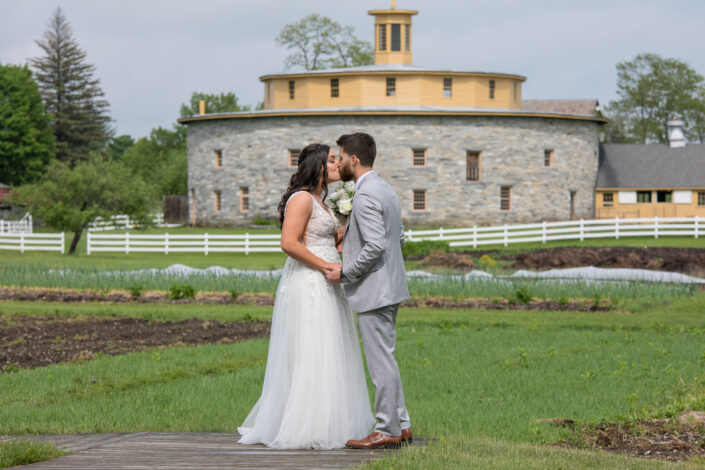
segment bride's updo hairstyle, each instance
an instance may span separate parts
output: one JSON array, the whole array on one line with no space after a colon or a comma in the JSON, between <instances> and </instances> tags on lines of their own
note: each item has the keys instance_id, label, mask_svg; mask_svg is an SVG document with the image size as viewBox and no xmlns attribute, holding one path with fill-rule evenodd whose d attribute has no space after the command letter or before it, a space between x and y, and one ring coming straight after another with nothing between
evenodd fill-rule
<instances>
[{"instance_id":1,"label":"bride's updo hairstyle","mask_svg":"<svg viewBox=\"0 0 705 470\"><path fill-rule=\"evenodd\" d=\"M321 199L324 200L327 196L327 162L330 150L329 145L319 144L310 144L303 149L299 155L297 171L291 176L288 188L282 197L278 207L280 215L280 226L283 226L285 208L288 201L292 194L298 191L305 190L309 192L317 188L322 179L322 190ZM323 166L323 172L320 171Z\"/></svg>"}]
</instances>

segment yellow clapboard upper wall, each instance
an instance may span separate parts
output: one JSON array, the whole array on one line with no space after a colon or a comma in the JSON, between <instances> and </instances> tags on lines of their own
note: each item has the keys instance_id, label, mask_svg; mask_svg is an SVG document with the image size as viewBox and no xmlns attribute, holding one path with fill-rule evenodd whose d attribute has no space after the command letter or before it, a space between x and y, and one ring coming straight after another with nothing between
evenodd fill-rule
<instances>
[{"instance_id":1,"label":"yellow clapboard upper wall","mask_svg":"<svg viewBox=\"0 0 705 470\"><path fill-rule=\"evenodd\" d=\"M521 75L439 69L427 69L412 65L412 17L419 11L396 9L396 2L392 0L391 9L372 10L367 13L375 17L375 65L303 72L266 75L259 78L265 85L264 108L268 110L291 109L369 107L398 107L419 106L447 108L493 108L515 110L522 108L521 87L526 78Z\"/></svg>"}]
</instances>

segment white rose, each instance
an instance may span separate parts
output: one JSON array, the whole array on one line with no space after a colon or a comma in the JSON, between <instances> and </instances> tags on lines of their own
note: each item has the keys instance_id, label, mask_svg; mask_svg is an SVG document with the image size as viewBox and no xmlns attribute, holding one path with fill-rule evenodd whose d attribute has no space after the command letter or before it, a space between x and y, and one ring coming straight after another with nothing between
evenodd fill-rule
<instances>
[{"instance_id":1,"label":"white rose","mask_svg":"<svg viewBox=\"0 0 705 470\"><path fill-rule=\"evenodd\" d=\"M353 202L351 199L345 199L338 201L337 205L340 213L344 215L348 215L351 211L352 210Z\"/></svg>"}]
</instances>

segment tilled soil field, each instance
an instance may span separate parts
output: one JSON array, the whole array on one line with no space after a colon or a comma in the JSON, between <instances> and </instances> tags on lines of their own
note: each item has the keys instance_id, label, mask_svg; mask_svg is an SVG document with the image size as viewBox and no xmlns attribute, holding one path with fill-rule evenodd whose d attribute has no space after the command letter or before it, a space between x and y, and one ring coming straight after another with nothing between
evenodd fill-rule
<instances>
[{"instance_id":1,"label":"tilled soil field","mask_svg":"<svg viewBox=\"0 0 705 470\"><path fill-rule=\"evenodd\" d=\"M0 300L66 302L142 303L192 303L239 304L273 306L274 302L274 294L243 294L234 299L230 294L212 293L199 293L195 299L170 300L164 292L151 292L140 297L134 297L123 291L104 293L88 290L25 288L0 288ZM597 306L593 300L565 300L561 302L553 300L534 300L527 302L511 301L507 299L458 299L425 297L427 298L413 298L402 303L403 307L420 308L475 309L479 308L491 310L541 310L564 311L608 311L612 308L607 300L602 300Z\"/></svg>"},{"instance_id":2,"label":"tilled soil field","mask_svg":"<svg viewBox=\"0 0 705 470\"><path fill-rule=\"evenodd\" d=\"M677 272L705 278L705 248L647 247L559 247L555 248L541 249L514 254L504 254L498 250L481 251L451 252L435 251L424 257L414 257L413 259L421 261L421 266L439 266L462 270L468 270L478 267L473 260L487 254L496 260L509 261L508 268L515 269L546 270L550 269L592 266L606 268L630 268Z\"/></svg>"},{"instance_id":3,"label":"tilled soil field","mask_svg":"<svg viewBox=\"0 0 705 470\"><path fill-rule=\"evenodd\" d=\"M705 457L705 426L702 412L688 412L672 421L668 419L658 419L625 424L605 423L592 428L582 429L577 426L573 429L578 441L591 448L597 448L617 453L653 459L676 461L682 461L694 457ZM556 424L573 428L575 424L570 420L556 420ZM570 446L574 444L562 443Z\"/></svg>"},{"instance_id":4,"label":"tilled soil field","mask_svg":"<svg viewBox=\"0 0 705 470\"><path fill-rule=\"evenodd\" d=\"M520 269L548 269L587 266L610 268L630 268L677 272L697 276L705 276L705 248L643 247L562 247L564 248L543 249L517 254L511 268Z\"/></svg>"},{"instance_id":5,"label":"tilled soil field","mask_svg":"<svg viewBox=\"0 0 705 470\"><path fill-rule=\"evenodd\" d=\"M0 317L0 370L4 371L45 366L61 362L71 362L93 359L98 352L113 355L122 354L162 346L181 346L211 343L228 343L269 336L270 324L262 321L232 322L205 321L198 319L191 319L178 322L161 322L130 318L109 318L6 315Z\"/></svg>"}]
</instances>

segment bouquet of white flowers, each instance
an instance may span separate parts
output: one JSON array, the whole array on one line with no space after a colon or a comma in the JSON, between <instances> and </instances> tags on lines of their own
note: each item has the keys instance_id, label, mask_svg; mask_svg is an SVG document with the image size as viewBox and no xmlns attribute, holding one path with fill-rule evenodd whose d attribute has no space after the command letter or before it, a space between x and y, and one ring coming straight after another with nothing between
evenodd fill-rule
<instances>
[{"instance_id":1,"label":"bouquet of white flowers","mask_svg":"<svg viewBox=\"0 0 705 470\"><path fill-rule=\"evenodd\" d=\"M325 203L334 213L342 225L352 210L355 187L354 181L349 181L338 185L327 197Z\"/></svg>"}]
</instances>

